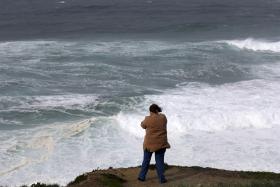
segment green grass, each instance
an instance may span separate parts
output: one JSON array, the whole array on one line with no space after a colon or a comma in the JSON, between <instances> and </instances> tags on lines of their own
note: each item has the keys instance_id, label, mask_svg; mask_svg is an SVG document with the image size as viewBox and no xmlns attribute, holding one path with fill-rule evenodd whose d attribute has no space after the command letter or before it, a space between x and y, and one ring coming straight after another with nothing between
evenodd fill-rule
<instances>
[{"instance_id":1,"label":"green grass","mask_svg":"<svg viewBox=\"0 0 280 187\"><path fill-rule=\"evenodd\" d=\"M59 185L55 184L47 184L39 183L35 183L29 186L32 187L59 187ZM24 186L20 186L23 187L29 187L26 185L22 185Z\"/></svg>"},{"instance_id":2,"label":"green grass","mask_svg":"<svg viewBox=\"0 0 280 187\"><path fill-rule=\"evenodd\" d=\"M195 171L200 172L206 172L211 175L212 172L214 177L216 174L217 176L222 175L226 177L236 177L240 179L244 179L248 182L237 184L238 183L232 184L227 183L207 184L198 184L192 185L183 183L179 185L166 184L166 186L171 187L280 187L280 174L269 172L262 172L240 171L231 171L221 170L213 168L205 168L194 166L192 167L188 167ZM125 180L118 176L112 174L102 173L99 180L100 184L106 187L122 187ZM88 174L83 174L75 178L76 179L71 182L67 186L75 185L80 183L88 179ZM30 186L24 185L20 187L60 187L56 184L49 184L37 183ZM170 166L167 164L165 164L165 171L173 167L178 167L184 169L184 167L178 166ZM152 164L149 169L154 170L156 169L156 165ZM99 169L92 171L98 171ZM140 167L142 166L137 166Z\"/></svg>"},{"instance_id":3,"label":"green grass","mask_svg":"<svg viewBox=\"0 0 280 187\"><path fill-rule=\"evenodd\" d=\"M122 187L124 182L125 182L125 180L115 175L111 174L101 174L102 176L101 180L101 184L105 186L106 187Z\"/></svg>"},{"instance_id":4,"label":"green grass","mask_svg":"<svg viewBox=\"0 0 280 187\"><path fill-rule=\"evenodd\" d=\"M280 174L269 172L253 172L245 171L241 171L240 173L239 171L239 176L246 178L256 179L269 180L276 180L280 181Z\"/></svg>"},{"instance_id":5,"label":"green grass","mask_svg":"<svg viewBox=\"0 0 280 187\"><path fill-rule=\"evenodd\" d=\"M70 182L67 186L69 185L73 185L78 184L86 180L87 180L87 175L86 174L82 174L82 175L76 177L75 180Z\"/></svg>"},{"instance_id":6,"label":"green grass","mask_svg":"<svg viewBox=\"0 0 280 187\"><path fill-rule=\"evenodd\" d=\"M224 183L212 184L205 185L199 184L196 185L182 184L175 186L169 186L172 187L280 187L280 182L270 181L252 181L251 183L247 184L228 184Z\"/></svg>"}]
</instances>

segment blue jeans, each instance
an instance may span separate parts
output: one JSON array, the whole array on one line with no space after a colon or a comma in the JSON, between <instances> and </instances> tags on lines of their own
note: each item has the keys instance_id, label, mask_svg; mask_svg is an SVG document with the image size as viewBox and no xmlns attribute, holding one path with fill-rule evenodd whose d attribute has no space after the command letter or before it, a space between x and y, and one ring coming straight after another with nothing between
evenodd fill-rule
<instances>
[{"instance_id":1,"label":"blue jeans","mask_svg":"<svg viewBox=\"0 0 280 187\"><path fill-rule=\"evenodd\" d=\"M161 149L155 152L155 156L156 166L157 174L161 183L162 183L166 180L164 174L164 157L166 149L164 148L165 149ZM148 172L150 162L153 152L149 152L148 150L144 150L144 158L142 163L141 170L139 174L139 178L143 180L145 180L147 172Z\"/></svg>"}]
</instances>

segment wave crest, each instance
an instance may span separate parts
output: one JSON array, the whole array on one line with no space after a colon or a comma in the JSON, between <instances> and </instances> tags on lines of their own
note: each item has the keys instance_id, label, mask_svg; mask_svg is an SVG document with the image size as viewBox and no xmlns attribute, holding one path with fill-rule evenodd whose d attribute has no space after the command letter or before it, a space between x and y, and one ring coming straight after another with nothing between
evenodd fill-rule
<instances>
[{"instance_id":1,"label":"wave crest","mask_svg":"<svg viewBox=\"0 0 280 187\"><path fill-rule=\"evenodd\" d=\"M251 38L248 38L244 40L230 40L222 41L230 45L232 45L239 48L244 49L256 51L265 51L280 52L280 41L273 42L264 40L255 39Z\"/></svg>"}]
</instances>

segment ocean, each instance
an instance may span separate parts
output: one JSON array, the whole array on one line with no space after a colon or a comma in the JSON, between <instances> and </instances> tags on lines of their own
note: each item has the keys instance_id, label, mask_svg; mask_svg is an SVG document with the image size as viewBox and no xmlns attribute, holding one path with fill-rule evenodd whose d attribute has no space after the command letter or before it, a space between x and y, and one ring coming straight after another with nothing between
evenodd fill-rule
<instances>
[{"instance_id":1,"label":"ocean","mask_svg":"<svg viewBox=\"0 0 280 187\"><path fill-rule=\"evenodd\" d=\"M142 144L145 131L140 127L140 123L148 113L149 104L156 103L161 106L168 119L168 137L172 148L166 152L166 163L175 165L213 167L221 169L280 172L280 16L280 0L208 0L142 0L24 0L18 1L0 0L0 185L17 186L38 182L66 184L80 174L99 168L136 166L141 164L143 154Z\"/></svg>"}]
</instances>

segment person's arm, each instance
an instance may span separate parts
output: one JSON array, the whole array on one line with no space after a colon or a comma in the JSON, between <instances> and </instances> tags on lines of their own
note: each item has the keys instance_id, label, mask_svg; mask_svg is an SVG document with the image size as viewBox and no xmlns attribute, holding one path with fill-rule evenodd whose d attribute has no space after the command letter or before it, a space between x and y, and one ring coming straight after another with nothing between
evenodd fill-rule
<instances>
[{"instance_id":1,"label":"person's arm","mask_svg":"<svg viewBox=\"0 0 280 187\"><path fill-rule=\"evenodd\" d=\"M167 119L165 115L163 114L162 113L164 120L164 124L165 130L167 127Z\"/></svg>"},{"instance_id":2,"label":"person's arm","mask_svg":"<svg viewBox=\"0 0 280 187\"><path fill-rule=\"evenodd\" d=\"M147 128L146 123L146 116L145 119L141 122L141 126L144 130L145 129Z\"/></svg>"}]
</instances>

